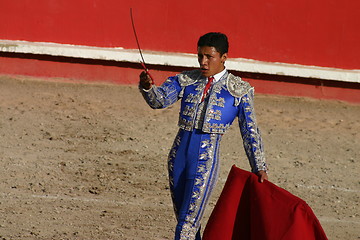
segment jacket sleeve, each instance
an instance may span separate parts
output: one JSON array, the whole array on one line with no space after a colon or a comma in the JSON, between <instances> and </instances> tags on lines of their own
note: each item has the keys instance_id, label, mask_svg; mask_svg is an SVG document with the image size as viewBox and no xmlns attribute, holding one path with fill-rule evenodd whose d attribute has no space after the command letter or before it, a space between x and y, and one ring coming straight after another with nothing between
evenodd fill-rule
<instances>
[{"instance_id":1,"label":"jacket sleeve","mask_svg":"<svg viewBox=\"0 0 360 240\"><path fill-rule=\"evenodd\" d=\"M178 76L172 76L174 77L169 77L161 86L157 86L153 85L151 89L147 90L145 90L140 87L140 90L145 100L151 108L156 109L166 108L176 102L181 96L182 91L183 89L180 85L178 80Z\"/></svg>"},{"instance_id":2,"label":"jacket sleeve","mask_svg":"<svg viewBox=\"0 0 360 240\"><path fill-rule=\"evenodd\" d=\"M242 136L244 148L253 172L257 172L261 170L267 171L268 167L266 163L263 146L261 135L257 125L255 113L254 108L254 89L252 88L240 99L239 108L239 113L238 117L240 130Z\"/></svg>"}]
</instances>

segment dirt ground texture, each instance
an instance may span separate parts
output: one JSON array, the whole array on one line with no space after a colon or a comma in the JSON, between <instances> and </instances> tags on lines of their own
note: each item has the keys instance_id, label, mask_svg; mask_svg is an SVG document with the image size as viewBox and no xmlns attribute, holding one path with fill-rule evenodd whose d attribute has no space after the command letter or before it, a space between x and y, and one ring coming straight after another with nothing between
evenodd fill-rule
<instances>
[{"instance_id":1,"label":"dirt ground texture","mask_svg":"<svg viewBox=\"0 0 360 240\"><path fill-rule=\"evenodd\" d=\"M152 110L146 104L136 86L129 86L106 84L90 84L49 81L16 77L0 76L0 215L0 239L116 239L129 240L146 239L151 240L172 239L175 225L175 220L168 187L167 170L167 155L177 131L178 105L162 110ZM267 159L270 166L270 181L306 201L319 219L329 239L353 240L360 239L360 106L341 102L317 100L302 98L272 96L257 94L255 104L258 121L263 136ZM246 170L250 168L243 149L238 127L235 123L224 137L221 144L221 169L219 181L203 220L204 225L222 189L231 166L235 164Z\"/></svg>"}]
</instances>

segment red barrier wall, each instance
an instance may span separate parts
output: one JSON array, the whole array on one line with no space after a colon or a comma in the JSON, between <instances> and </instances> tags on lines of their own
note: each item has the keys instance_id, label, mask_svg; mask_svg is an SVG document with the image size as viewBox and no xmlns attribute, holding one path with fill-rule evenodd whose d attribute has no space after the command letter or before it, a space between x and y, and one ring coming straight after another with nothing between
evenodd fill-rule
<instances>
[{"instance_id":1,"label":"red barrier wall","mask_svg":"<svg viewBox=\"0 0 360 240\"><path fill-rule=\"evenodd\" d=\"M308 0L291 1L287 0L232 0L224 1L160 0L156 1L134 0L78 0L74 1L68 0L22 0L17 1L9 0L0 0L0 39L36 41L41 42L50 42L107 47L113 47L136 48L129 15L129 8L133 8L136 25L142 48L151 50L194 53L196 49L196 42L200 34L210 31L220 31L226 33L230 40L230 57L240 57L265 61L292 63L349 69L360 69L360 16L360 0L320 0L316 1Z\"/></svg>"},{"instance_id":2,"label":"red barrier wall","mask_svg":"<svg viewBox=\"0 0 360 240\"><path fill-rule=\"evenodd\" d=\"M108 82L135 85L138 84L138 78L139 74L142 70L140 64L132 63L124 63L104 61L93 61L85 59L70 59L44 56L39 56L35 59L21 54L17 55L7 54L8 56L0 57L0 73L10 75L14 74L50 78L54 80L67 81L80 81L78 80ZM309 79L263 75L235 72L234 74L241 77L255 87L256 93L281 95L290 96L309 97L313 98L339 100L360 104L360 84L332 81ZM149 65L152 75L155 78L156 84L161 84L166 78L184 70L183 68Z\"/></svg>"}]
</instances>

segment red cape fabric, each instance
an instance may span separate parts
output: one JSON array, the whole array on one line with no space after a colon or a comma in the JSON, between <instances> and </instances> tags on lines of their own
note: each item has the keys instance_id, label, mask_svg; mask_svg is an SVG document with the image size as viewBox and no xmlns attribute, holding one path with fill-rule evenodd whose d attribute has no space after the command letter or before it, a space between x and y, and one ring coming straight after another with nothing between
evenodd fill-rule
<instances>
[{"instance_id":1,"label":"red cape fabric","mask_svg":"<svg viewBox=\"0 0 360 240\"><path fill-rule=\"evenodd\" d=\"M230 172L226 183L219 199L212 213L204 231L203 240L287 240L328 240L318 220L311 209L306 202L268 181L260 184L256 175L233 166Z\"/></svg>"}]
</instances>

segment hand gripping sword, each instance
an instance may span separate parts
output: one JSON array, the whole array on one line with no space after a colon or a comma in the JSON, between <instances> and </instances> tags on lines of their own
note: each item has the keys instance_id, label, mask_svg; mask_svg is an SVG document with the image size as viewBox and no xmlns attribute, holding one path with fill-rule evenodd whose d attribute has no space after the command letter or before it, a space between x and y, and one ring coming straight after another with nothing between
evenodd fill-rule
<instances>
[{"instance_id":1,"label":"hand gripping sword","mask_svg":"<svg viewBox=\"0 0 360 240\"><path fill-rule=\"evenodd\" d=\"M154 79L149 72L148 68L146 66L145 62L140 46L137 35L135 28L135 26L132 12L132 8L130 8L130 14L132 25L133 30L136 41L141 58L142 62L141 60L140 62L145 71L152 81L152 84L154 84Z\"/></svg>"}]
</instances>

